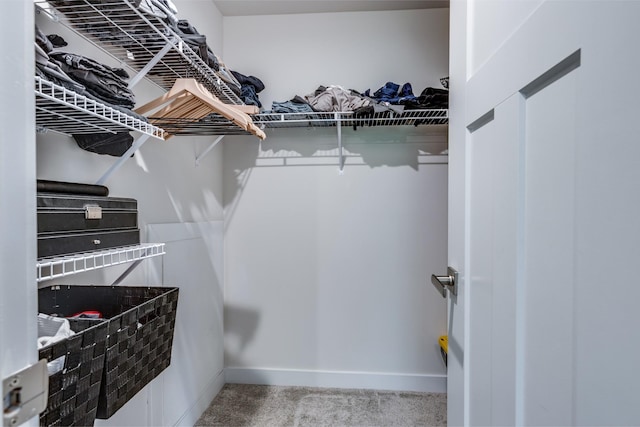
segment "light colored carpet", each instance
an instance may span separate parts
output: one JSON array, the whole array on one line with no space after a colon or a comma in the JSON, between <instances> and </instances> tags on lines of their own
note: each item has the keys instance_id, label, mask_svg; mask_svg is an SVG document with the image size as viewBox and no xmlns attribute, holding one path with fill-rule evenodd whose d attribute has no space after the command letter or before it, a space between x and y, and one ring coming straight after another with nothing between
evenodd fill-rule
<instances>
[{"instance_id":1,"label":"light colored carpet","mask_svg":"<svg viewBox=\"0 0 640 427\"><path fill-rule=\"evenodd\" d=\"M195 425L199 426L256 427L351 426L356 427L446 426L446 394L440 393L397 392L389 391L332 389L300 387L226 384Z\"/></svg>"}]
</instances>

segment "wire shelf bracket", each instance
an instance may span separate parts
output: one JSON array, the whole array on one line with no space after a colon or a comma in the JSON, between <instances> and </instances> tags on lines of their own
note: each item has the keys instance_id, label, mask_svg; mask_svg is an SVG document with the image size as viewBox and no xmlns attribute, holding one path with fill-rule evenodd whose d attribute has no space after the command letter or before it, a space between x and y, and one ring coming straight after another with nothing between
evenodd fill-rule
<instances>
[{"instance_id":1,"label":"wire shelf bracket","mask_svg":"<svg viewBox=\"0 0 640 427\"><path fill-rule=\"evenodd\" d=\"M195 162L195 166L199 166L201 160L212 150L216 147L219 142L221 142L225 135L220 135L212 142L213 143L199 155L196 157Z\"/></svg>"},{"instance_id":2,"label":"wire shelf bracket","mask_svg":"<svg viewBox=\"0 0 640 427\"><path fill-rule=\"evenodd\" d=\"M129 80L128 88L131 89L145 77L160 61L172 48L174 44L175 39L174 37L173 41L167 42L163 48L134 76Z\"/></svg>"},{"instance_id":3,"label":"wire shelf bracket","mask_svg":"<svg viewBox=\"0 0 640 427\"><path fill-rule=\"evenodd\" d=\"M141 147L149 138L149 135L143 134L135 140L131 147L104 173L96 182L97 185L103 185L111 176L114 173Z\"/></svg>"}]
</instances>

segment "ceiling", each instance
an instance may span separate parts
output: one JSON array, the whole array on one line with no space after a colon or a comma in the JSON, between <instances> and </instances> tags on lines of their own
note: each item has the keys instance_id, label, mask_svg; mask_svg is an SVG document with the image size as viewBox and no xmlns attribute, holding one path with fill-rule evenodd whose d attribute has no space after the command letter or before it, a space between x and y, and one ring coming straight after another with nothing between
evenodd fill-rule
<instances>
[{"instance_id":1,"label":"ceiling","mask_svg":"<svg viewBox=\"0 0 640 427\"><path fill-rule=\"evenodd\" d=\"M332 0L213 0L221 13L226 16L269 15L313 13L345 12L358 11L373 11L421 9L449 7L449 0Z\"/></svg>"}]
</instances>

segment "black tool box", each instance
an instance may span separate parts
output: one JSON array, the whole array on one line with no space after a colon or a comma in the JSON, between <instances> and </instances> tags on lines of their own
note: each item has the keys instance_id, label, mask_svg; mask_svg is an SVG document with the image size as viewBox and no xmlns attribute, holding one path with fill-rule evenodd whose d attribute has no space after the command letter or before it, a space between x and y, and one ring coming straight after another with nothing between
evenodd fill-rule
<instances>
[{"instance_id":1,"label":"black tool box","mask_svg":"<svg viewBox=\"0 0 640 427\"><path fill-rule=\"evenodd\" d=\"M38 258L137 244L140 243L137 204L136 199L124 198L38 192L37 200Z\"/></svg>"}]
</instances>

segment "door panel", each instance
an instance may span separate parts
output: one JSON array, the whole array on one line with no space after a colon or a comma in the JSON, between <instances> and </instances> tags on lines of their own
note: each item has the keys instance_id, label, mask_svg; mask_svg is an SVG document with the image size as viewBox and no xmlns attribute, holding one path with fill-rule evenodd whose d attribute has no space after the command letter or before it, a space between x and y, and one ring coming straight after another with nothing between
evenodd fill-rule
<instances>
[{"instance_id":1,"label":"door panel","mask_svg":"<svg viewBox=\"0 0 640 427\"><path fill-rule=\"evenodd\" d=\"M451 146L464 146L464 192L456 186L450 197L465 201L465 266L461 281L464 300L452 300L453 318L464 312L466 335L455 340L463 343L464 386L459 385L460 374L450 378L449 389L454 402L459 402L459 389L464 388L465 425L640 425L640 384L637 365L640 358L640 288L637 284L640 226L640 145L637 140L640 50L629 48L631 40L640 40L640 2L567 2L545 1L517 30L506 39L483 66L468 73L467 80L452 80L451 88L461 85L465 94L466 136L450 131ZM451 150L450 165L457 165L459 150ZM474 31L486 26L468 29L467 40L474 40ZM452 103L451 118L461 114ZM469 24L464 14L456 13L457 19Z\"/></svg>"},{"instance_id":2,"label":"door panel","mask_svg":"<svg viewBox=\"0 0 640 427\"><path fill-rule=\"evenodd\" d=\"M520 284L523 294L521 309L522 328L518 332L522 345L518 359L522 368L522 387L519 398L523 404L522 422L527 425L573 425L573 373L574 355L573 348L574 250L574 204L575 114L577 71L573 71L525 100L524 128L525 142L524 205L523 276Z\"/></svg>"},{"instance_id":3,"label":"door panel","mask_svg":"<svg viewBox=\"0 0 640 427\"><path fill-rule=\"evenodd\" d=\"M470 125L469 149L470 157L469 204L470 288L470 333L467 365L470 372L470 419L473 425L571 425L573 418L573 371L574 225L574 201L575 113L577 70L527 92L528 98L519 92L494 108L492 120L482 119L481 127Z\"/></svg>"},{"instance_id":4,"label":"door panel","mask_svg":"<svg viewBox=\"0 0 640 427\"><path fill-rule=\"evenodd\" d=\"M504 103L495 108L494 118L470 134L470 204L469 209L473 214L469 221L470 239L470 262L468 271L472 285L468 289L469 300L473 302L470 309L468 361L467 366L472 376L470 383L470 417L475 425L513 425L515 417L515 385L513 381L515 373L515 353L514 338L515 334L517 229L518 211L518 182L517 177L519 166L519 113L520 95L515 95Z\"/></svg>"}]
</instances>

